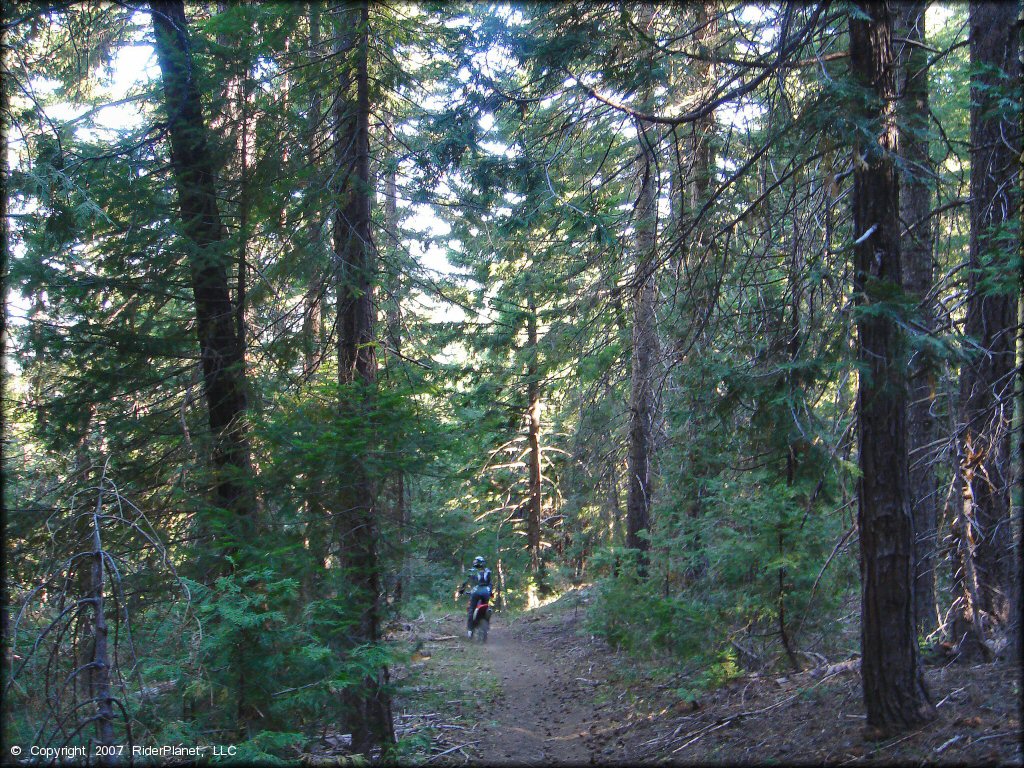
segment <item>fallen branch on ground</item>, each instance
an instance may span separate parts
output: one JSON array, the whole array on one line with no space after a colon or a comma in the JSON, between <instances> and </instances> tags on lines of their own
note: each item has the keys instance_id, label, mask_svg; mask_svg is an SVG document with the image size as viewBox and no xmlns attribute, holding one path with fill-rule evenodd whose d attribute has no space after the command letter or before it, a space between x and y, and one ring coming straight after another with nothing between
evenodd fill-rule
<instances>
[{"instance_id":1,"label":"fallen branch on ground","mask_svg":"<svg viewBox=\"0 0 1024 768\"><path fill-rule=\"evenodd\" d=\"M429 763L436 759L451 753L476 744L480 741L473 741L467 743L458 745L432 756L425 761Z\"/></svg>"}]
</instances>

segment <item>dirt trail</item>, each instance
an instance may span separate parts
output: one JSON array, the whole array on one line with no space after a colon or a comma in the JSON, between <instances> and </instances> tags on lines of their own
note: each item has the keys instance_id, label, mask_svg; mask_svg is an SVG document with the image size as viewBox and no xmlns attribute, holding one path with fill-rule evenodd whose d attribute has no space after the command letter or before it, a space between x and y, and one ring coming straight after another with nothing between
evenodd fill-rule
<instances>
[{"instance_id":1,"label":"dirt trail","mask_svg":"<svg viewBox=\"0 0 1024 768\"><path fill-rule=\"evenodd\" d=\"M928 762L954 765L988 763L1024 765L1020 741L1020 667L1012 664L968 665L943 663L926 669L926 678L939 712L935 721L913 732L882 741L866 739L856 659L842 659L797 673L767 670L740 675L716 690L700 692L698 700L675 693L690 684L683 678L667 681L582 632L586 599L576 592L553 605L513 617L496 614L487 645L466 640L462 611L437 619L425 640L415 689L434 699L403 701L399 715L405 733L435 728L428 764L543 765L632 764L661 762L739 764L770 762L819 764Z\"/></svg>"},{"instance_id":2,"label":"dirt trail","mask_svg":"<svg viewBox=\"0 0 1024 768\"><path fill-rule=\"evenodd\" d=\"M485 652L485 659L501 683L502 695L487 719L496 721L498 725L484 729L477 752L488 761L516 763L587 763L596 761L602 756L595 734L600 732L602 717L600 707L594 703L594 680L580 676L572 653L578 640L573 634L570 617L553 626L527 620L512 626L504 625L497 619Z\"/></svg>"},{"instance_id":3,"label":"dirt trail","mask_svg":"<svg viewBox=\"0 0 1024 768\"><path fill-rule=\"evenodd\" d=\"M445 631L461 636L457 642L437 643L435 665L475 665L472 676L478 680L479 700L459 709L479 725L472 730L474 762L503 765L578 765L634 762L645 755L624 742L634 722L629 716L625 690L606 681L611 671L610 652L604 644L582 631L587 599L578 593L565 596L556 604L512 617L496 613L486 645L465 640L461 616L451 616L445 623Z\"/></svg>"}]
</instances>

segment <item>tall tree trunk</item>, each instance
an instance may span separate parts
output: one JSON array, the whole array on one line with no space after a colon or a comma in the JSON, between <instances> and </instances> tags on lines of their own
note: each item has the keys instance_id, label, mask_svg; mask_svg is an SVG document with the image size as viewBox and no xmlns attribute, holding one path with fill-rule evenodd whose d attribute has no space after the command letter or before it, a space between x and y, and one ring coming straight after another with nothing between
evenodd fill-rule
<instances>
[{"instance_id":1,"label":"tall tree trunk","mask_svg":"<svg viewBox=\"0 0 1024 768\"><path fill-rule=\"evenodd\" d=\"M530 557L531 573L538 577L541 573L541 526L543 503L542 449L540 439L542 402L539 375L538 319L536 306L532 295L528 297L527 337L528 354L527 373L528 405L527 417L528 422L529 474L529 500L527 522L527 538Z\"/></svg>"},{"instance_id":2,"label":"tall tree trunk","mask_svg":"<svg viewBox=\"0 0 1024 768\"><path fill-rule=\"evenodd\" d=\"M716 126L715 111L709 113L693 122L689 148L692 154L692 168L688 199L684 208L691 215L696 216L707 199L712 173L712 153L711 138ZM705 60L694 63L697 89L703 92L714 92L716 72L714 64L715 44L718 33L718 20L714 0L701 2L697 7L695 44L699 53ZM700 226L695 229L695 241L689 250L700 257L700 250L709 246L709 226Z\"/></svg>"},{"instance_id":3,"label":"tall tree trunk","mask_svg":"<svg viewBox=\"0 0 1024 768\"><path fill-rule=\"evenodd\" d=\"M854 146L855 162L853 198L854 256L854 290L859 311L857 316L860 377L857 406L859 433L858 521L861 557L862 605L861 615L862 675L868 725L881 733L900 732L934 716L919 663L914 607L914 531L911 513L906 427L906 378L902 358L904 342L894 308L884 306L885 298L900 289L902 280L899 220L899 181L896 171L897 131L895 123L896 72L891 45L892 22L888 3L859 3L849 21L851 69L857 81L871 92L861 117L878 130L878 137Z\"/></svg>"},{"instance_id":4,"label":"tall tree trunk","mask_svg":"<svg viewBox=\"0 0 1024 768\"><path fill-rule=\"evenodd\" d=\"M701 337L709 321L709 315L713 306L717 266L710 262L711 228L701 213L709 192L712 178L712 137L717 122L713 111L690 124L684 152L678 152L672 182L679 191L672 194L674 213L670 231L678 233L685 227L690 227L686 246L677 248L680 255L675 271L677 286L686 284L680 291L684 296L681 326L676 331L674 357L685 369L690 354L699 353ZM691 23L698 60L678 65L682 71L678 82L671 85L671 92L683 98L690 89L709 93L714 89L716 74L714 59L718 22L715 0L706 0L694 6L694 17ZM691 467L690 473L694 481L694 491L686 508L685 520L689 565L684 569L683 578L688 581L698 578L706 566L701 539L702 486L708 473L704 464L703 468ZM681 167L684 153L687 157L687 168Z\"/></svg>"},{"instance_id":5,"label":"tall tree trunk","mask_svg":"<svg viewBox=\"0 0 1024 768\"><path fill-rule=\"evenodd\" d=\"M187 244L205 394L213 442L212 461L215 472L215 489L217 505L234 513L233 530L228 532L233 544L251 539L254 527L254 499L249 445L245 425L247 406L244 362L235 324L228 282L228 241L220 218L212 170L215 166L208 147L208 134L203 114L182 0L154 0L151 4L157 54L161 71L171 150L172 168L178 195L182 228Z\"/></svg>"},{"instance_id":6,"label":"tall tree trunk","mask_svg":"<svg viewBox=\"0 0 1024 768\"><path fill-rule=\"evenodd\" d=\"M100 529L105 476L100 478L95 515L90 516L92 552L90 558L81 565L88 573L88 584L87 597L92 613L91 668L88 672L89 692L96 704L96 722L97 744L111 748L114 743L113 725L114 721L113 698L111 694L111 673L112 661L108 642L109 628L106 620L104 587L105 575L104 559L107 555L103 548ZM114 758L108 754L100 757L98 761L100 765L113 765Z\"/></svg>"},{"instance_id":7,"label":"tall tree trunk","mask_svg":"<svg viewBox=\"0 0 1024 768\"><path fill-rule=\"evenodd\" d=\"M9 257L10 239L8 214L9 204L8 190L10 181L8 155L10 119L8 63L11 51L6 44L0 46L0 364L5 365L7 349L7 325L6 321L9 281ZM6 680L11 680L13 671L12 632L9 609L10 599L8 588L8 579L1 579L0 584L0 663ZM0 717L0 729L4 733L13 733L9 728L13 719L12 708L5 708ZM6 494L0 490L0 525L6 526L7 517ZM0 442L0 467L7 467L7 455L8 441L3 438ZM7 376L0 377L0 403L7 403ZM7 435L6 408L0 406L0 435ZM8 15L8 5L3 5L0 9L0 23L6 24Z\"/></svg>"},{"instance_id":8,"label":"tall tree trunk","mask_svg":"<svg viewBox=\"0 0 1024 768\"><path fill-rule=\"evenodd\" d=\"M311 222L302 222L305 229L300 241L301 257L308 271L303 301L301 340L303 356L303 379L307 381L313 376L325 356L322 332L324 275L327 252L321 245L318 234L323 221L314 213ZM330 536L324 528L327 517L325 485L321 475L312 467L304 499L306 521L304 545L309 553L312 566L303 575L303 593L308 598L303 604L322 594L320 590L325 566L330 550ZM304 134L306 157L315 186L322 184L320 171L323 164L320 156L322 108L322 95L319 88L312 88ZM309 26L308 53L311 64L322 58L321 15L324 11L324 5L312 1L306 6Z\"/></svg>"},{"instance_id":9,"label":"tall tree trunk","mask_svg":"<svg viewBox=\"0 0 1024 768\"><path fill-rule=\"evenodd\" d=\"M232 72L223 83L221 96L224 106L223 111L211 121L211 129L222 134L230 143L231 149L221 173L222 184L226 181L230 189L237 192L237 216L238 226L236 248L235 298L234 302L236 334L243 359L245 355L246 343L245 313L246 309L247 259L249 232L250 203L248 186L249 164L251 150L248 121L248 81L249 77L244 56L240 58L241 65L232 65ZM216 40L225 49L232 46L233 40L229 33L221 32ZM218 0L218 14L230 13L232 4L224 0Z\"/></svg>"},{"instance_id":10,"label":"tall tree trunk","mask_svg":"<svg viewBox=\"0 0 1024 768\"><path fill-rule=\"evenodd\" d=\"M303 379L309 379L319 366L321 352L320 345L320 340L322 329L322 283L323 278L320 270L317 266L313 266L308 280L303 298L302 348L303 352Z\"/></svg>"},{"instance_id":11,"label":"tall tree trunk","mask_svg":"<svg viewBox=\"0 0 1024 768\"><path fill-rule=\"evenodd\" d=\"M86 700L95 698L95 670L88 667L94 660L96 636L94 629L95 611L84 610L79 613L79 621L76 665L86 673L75 677L74 686L76 694L80 688ZM90 452L90 435L96 413L96 404L89 404L82 412L82 426L75 442L73 472L76 484L82 488L98 487L101 501L104 477L95 476L95 467ZM93 597L95 583L92 559L82 561L76 575L78 591L87 601ZM96 514L81 512L74 521L75 542L91 542L93 538L92 526L96 523Z\"/></svg>"},{"instance_id":12,"label":"tall tree trunk","mask_svg":"<svg viewBox=\"0 0 1024 768\"><path fill-rule=\"evenodd\" d=\"M396 159L392 157L387 165L385 184L384 219L385 237L391 257L387 275L386 322L389 351L393 353L393 365L398 366L402 348L402 276L400 266L397 172ZM392 475L392 489L394 501L393 514L399 540L400 563L392 594L396 603L403 598L408 566L406 554L409 519L409 511L406 497L405 472L400 467Z\"/></svg>"},{"instance_id":13,"label":"tall tree trunk","mask_svg":"<svg viewBox=\"0 0 1024 768\"><path fill-rule=\"evenodd\" d=\"M240 103L240 145L237 149L239 169L239 227L236 262L236 293L235 300L236 322L236 333L241 356L244 361L247 346L246 333L246 323L248 267L249 222L251 205L249 197L249 143L248 112L246 81L247 72L238 87Z\"/></svg>"},{"instance_id":14,"label":"tall tree trunk","mask_svg":"<svg viewBox=\"0 0 1024 768\"><path fill-rule=\"evenodd\" d=\"M918 305L918 322L923 333L930 333L935 325L930 295L933 279L933 240L930 216L932 202L931 183L934 172L929 156L929 92L928 53L924 47L927 0L912 0L895 4L897 37L907 42L897 43L900 53L899 145L904 169L900 177L900 214L904 230L901 243L905 290ZM937 431L932 409L935 399L935 369L920 349L910 360L909 397L907 420L911 501L915 533L915 611L918 631L925 635L936 627L934 584L938 492L933 459L929 452Z\"/></svg>"},{"instance_id":15,"label":"tall tree trunk","mask_svg":"<svg viewBox=\"0 0 1024 768\"><path fill-rule=\"evenodd\" d=\"M617 545L620 534L622 512L620 501L620 491L615 452L613 451L606 460L606 471L603 479L607 488L606 502L602 506L604 523L606 527L606 539L608 545Z\"/></svg>"},{"instance_id":16,"label":"tall tree trunk","mask_svg":"<svg viewBox=\"0 0 1024 768\"><path fill-rule=\"evenodd\" d=\"M788 278L789 296L789 330L786 346L787 361L790 367L785 374L784 383L787 400L792 404L801 403L805 389L798 363L804 335L801 317L804 264L801 255L801 239L796 220L793 225L793 240ZM790 586L787 567L779 565L777 574L778 592L777 598L779 637L792 667L796 672L801 669L794 644L787 627L785 614L786 596ZM791 426L787 431L785 464L787 486L791 488L796 484L801 467L798 458L806 449L805 438ZM780 512L777 529L777 550L779 558L784 558L788 544L784 530L784 514ZM808 510L813 505L813 498L800 494L801 499ZM794 411L794 420L801 409L797 407Z\"/></svg>"},{"instance_id":17,"label":"tall tree trunk","mask_svg":"<svg viewBox=\"0 0 1024 768\"><path fill-rule=\"evenodd\" d=\"M253 474L245 422L247 409L244 359L235 324L228 280L229 244L220 217L212 172L215 166L208 147L208 131L203 115L182 0L154 0L151 4L157 54L161 70L170 141L172 168L178 193L182 228L187 242L206 401L213 442L212 459L215 475L217 505L233 513L226 530L217 531L226 550L237 552L243 544L255 540L255 508ZM236 724L240 733L251 732L260 717L259 690L246 678L244 656L249 629L242 629L233 647L228 674L237 687ZM200 571L210 581L226 561L224 549L217 551L209 546L197 560Z\"/></svg>"},{"instance_id":18,"label":"tall tree trunk","mask_svg":"<svg viewBox=\"0 0 1024 768\"><path fill-rule=\"evenodd\" d=\"M1004 98L1020 99L1019 3L972 2L970 6L971 115L971 221L968 296L965 332L980 348L962 367L960 392L961 428L959 447L963 484L963 516L974 536L973 554L980 610L998 624L1006 624L1011 616L1010 603L1016 577L1010 516L1010 432L1019 276L1010 268L1020 249L1019 188L1020 129L1014 118L998 103ZM960 625L974 618L961 613Z\"/></svg>"},{"instance_id":19,"label":"tall tree trunk","mask_svg":"<svg viewBox=\"0 0 1024 768\"><path fill-rule=\"evenodd\" d=\"M656 307L657 287L654 267L657 219L657 166L654 160L654 150L645 127L638 123L637 130L640 137L642 156L639 193L635 211L636 284L632 299L633 313L628 467L629 475L626 546L639 551L639 571L645 575L650 542L645 533L649 532L652 496L651 460L653 451L655 410L654 371L657 352Z\"/></svg>"},{"instance_id":20,"label":"tall tree trunk","mask_svg":"<svg viewBox=\"0 0 1024 768\"><path fill-rule=\"evenodd\" d=\"M307 379L312 376L321 359L322 295L323 271L321 265L321 251L313 231L307 233L308 241L308 262L310 271L303 299L302 343L303 347L303 376ZM310 100L306 130L306 143L308 162L314 167L318 167L320 158L318 152L322 111L322 96L318 88L314 88ZM320 54L321 38L320 17L324 7L317 3L308 3L310 58L315 61Z\"/></svg>"},{"instance_id":21,"label":"tall tree trunk","mask_svg":"<svg viewBox=\"0 0 1024 768\"><path fill-rule=\"evenodd\" d=\"M354 384L361 393L359 400L369 406L377 374L374 296L375 258L371 224L371 190L369 131L370 110L368 60L369 36L369 5L365 0L346 10L352 27L339 52L342 65L339 92L335 104L336 134L336 177L340 186L333 234L337 263L338 379L341 393L352 394ZM376 644L380 639L380 577L375 482L361 462L342 457L338 468L340 484L335 517L334 543L344 565L358 619L349 639L350 646ZM353 751L368 755L375 746L387 749L395 740L390 698L386 691L388 672L386 665L367 677L347 695ZM338 405L342 418L351 418L352 404L343 400Z\"/></svg>"}]
</instances>

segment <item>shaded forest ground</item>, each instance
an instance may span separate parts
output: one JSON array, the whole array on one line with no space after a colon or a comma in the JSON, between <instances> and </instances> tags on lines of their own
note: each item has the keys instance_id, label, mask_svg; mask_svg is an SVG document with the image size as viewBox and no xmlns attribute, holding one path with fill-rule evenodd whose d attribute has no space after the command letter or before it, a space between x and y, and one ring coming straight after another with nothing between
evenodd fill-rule
<instances>
[{"instance_id":1,"label":"shaded forest ground","mask_svg":"<svg viewBox=\"0 0 1024 768\"><path fill-rule=\"evenodd\" d=\"M488 645L467 642L460 610L395 626L393 638L413 652L411 662L393 670L399 693L396 702L396 727L403 740L402 763L459 764L595 764L651 762L750 764L938 763L952 765L1023 764L1020 734L1020 668L1004 662L982 665L931 663L925 674L939 713L938 720L912 733L882 741L866 740L856 659L829 659L819 667L794 674L747 674L689 700L679 698L679 681L661 682L640 663L617 653L585 631L585 592L571 592L548 606L527 613L496 615Z\"/></svg>"}]
</instances>

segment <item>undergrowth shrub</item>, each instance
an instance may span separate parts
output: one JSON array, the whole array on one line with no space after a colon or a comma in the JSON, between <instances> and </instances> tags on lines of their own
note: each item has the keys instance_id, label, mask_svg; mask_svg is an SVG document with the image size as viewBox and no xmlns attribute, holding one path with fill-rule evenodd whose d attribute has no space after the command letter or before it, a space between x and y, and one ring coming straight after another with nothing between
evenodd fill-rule
<instances>
[{"instance_id":1,"label":"undergrowth shrub","mask_svg":"<svg viewBox=\"0 0 1024 768\"><path fill-rule=\"evenodd\" d=\"M588 618L588 628L615 647L640 657L655 658L667 655L685 663L691 674L691 687L715 687L746 668L793 664L782 643L783 631L797 664L805 664L803 650L831 631L843 598L856 584L855 561L838 545L849 540L848 520L831 510L829 495L761 473L749 473L739 482L708 482L697 536L692 521L655 533L647 577L640 577L634 552L611 548L595 557L592 568L601 574Z\"/></svg>"}]
</instances>

